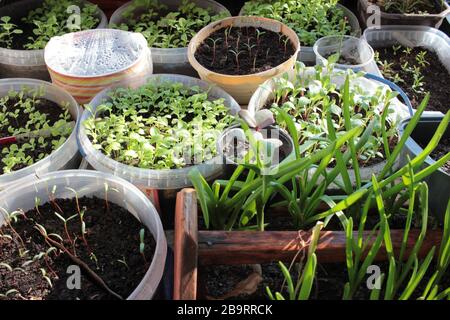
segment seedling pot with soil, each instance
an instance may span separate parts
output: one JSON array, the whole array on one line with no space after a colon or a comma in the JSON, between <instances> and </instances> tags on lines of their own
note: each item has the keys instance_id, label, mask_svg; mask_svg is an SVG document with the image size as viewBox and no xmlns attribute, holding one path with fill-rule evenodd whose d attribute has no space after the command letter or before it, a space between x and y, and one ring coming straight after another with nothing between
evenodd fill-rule
<instances>
[{"instance_id":1,"label":"seedling pot with soil","mask_svg":"<svg viewBox=\"0 0 450 320\"><path fill-rule=\"evenodd\" d=\"M201 80L181 75L151 75L138 82L124 82L102 92L96 96L82 116L78 137L81 153L94 169L115 174L133 183L150 196L155 190L169 190L168 196L173 194L178 189L192 185L187 173L193 168L197 168L210 180L223 174L224 166L220 157L215 150L216 140L219 134L234 121L234 116L239 112L240 108L236 101L224 91ZM115 120L102 116L105 101L112 101L111 94L114 90L122 90L124 100L117 104L118 98L115 103L119 109L111 113ZM102 124L111 121L109 125L119 124L124 126L123 134L118 134L116 141L114 136L109 136L115 127L102 133L96 129L96 123ZM152 100L135 105L128 99L140 99L141 95L152 97L161 96L160 101ZM130 116L137 122L129 122L121 116L125 108L130 108ZM99 134L93 144L93 137L96 131ZM124 140L120 140L123 135L131 137ZM190 136L182 140L186 132ZM133 123L143 127L137 129ZM197 155L198 150L206 151ZM135 116L133 110L140 111ZM126 153L117 153L119 149ZM186 146L185 150L179 148ZM173 121L172 125L167 121Z\"/></svg>"},{"instance_id":2,"label":"seedling pot with soil","mask_svg":"<svg viewBox=\"0 0 450 320\"><path fill-rule=\"evenodd\" d=\"M433 28L422 26L383 26L379 29L371 28L365 30L364 37L375 50L375 59L379 68L378 74L388 79L404 89L411 101L414 109L418 106L427 92L431 93L430 101L426 111L437 111L444 115L449 107L447 89L441 84L450 82L450 46L449 38L442 32Z\"/></svg>"},{"instance_id":3,"label":"seedling pot with soil","mask_svg":"<svg viewBox=\"0 0 450 320\"><path fill-rule=\"evenodd\" d=\"M92 23L94 25L92 28L105 28L107 25L107 20L105 15L98 7L93 14L89 12L84 13L84 6L89 5L93 6L89 2L82 0L73 3L69 1L69 4L65 6L62 2L51 0L25 0L12 3L4 7L0 8L0 17L10 17L9 24L15 24L14 29L19 29L23 32L5 38L11 40L9 47L4 41L0 41L0 77L7 78L13 77L26 78L32 78L44 80L50 79L44 60L44 47L51 37L65 33L72 32L66 26L67 20L71 14L66 12L68 6L81 2L82 21L89 17L89 26L81 24L81 29L91 28ZM44 3L48 3L49 8L44 9L45 14L53 14L53 18L49 17L44 21L38 22L40 27L32 23L21 20L27 18L30 12L41 7ZM62 22L54 20L55 14L51 10L61 10L57 14L64 17ZM37 14L29 19L38 20L41 14ZM39 36L34 33L34 29L39 30ZM4 31L0 25L0 34ZM33 41L27 38L33 36Z\"/></svg>"},{"instance_id":4,"label":"seedling pot with soil","mask_svg":"<svg viewBox=\"0 0 450 320\"><path fill-rule=\"evenodd\" d=\"M258 17L231 17L212 23L198 32L190 42L188 48L188 57L191 64L203 80L218 85L235 98L238 103L246 105L258 86L268 79L293 69L300 47L298 38L294 31L282 23L270 19Z\"/></svg>"},{"instance_id":5,"label":"seedling pot with soil","mask_svg":"<svg viewBox=\"0 0 450 320\"><path fill-rule=\"evenodd\" d=\"M325 2L304 1L300 0L296 1L287 1L283 0L275 1L271 6L267 6L265 1L256 0L246 2L239 14L241 16L260 16L277 20L285 24L296 32L300 41L301 49L297 59L308 65L314 65L316 61L316 55L313 50L313 45L320 37L343 34L349 34L359 38L361 31L357 17L349 9L333 0Z\"/></svg>"},{"instance_id":6,"label":"seedling pot with soil","mask_svg":"<svg viewBox=\"0 0 450 320\"><path fill-rule=\"evenodd\" d=\"M2 266L8 266L0 269L3 281L0 285L2 297L8 299L47 299L68 300L81 299L85 300L112 299L149 300L154 296L164 270L167 246L164 232L157 212L152 204L136 187L120 178L100 172L81 170L71 170L47 174L38 178L32 177L20 184L9 188L0 195L0 221L1 229ZM77 266L81 272L78 284L69 278L75 274Z\"/></svg>"},{"instance_id":7,"label":"seedling pot with soil","mask_svg":"<svg viewBox=\"0 0 450 320\"><path fill-rule=\"evenodd\" d=\"M268 81L261 86L251 98L248 108L249 112L253 114L260 110L273 108L274 102L278 101L275 105L285 110L296 118L297 135L301 141L301 151L304 156L309 156L312 148L317 148L316 151L328 144L321 142L320 136L326 139L327 133L326 128L320 129L320 119L326 115L319 116L322 103L326 103L326 97L318 98L319 90L327 91L325 83L330 79L330 84L341 92L346 79L343 72L336 69L331 65L325 68L319 66L314 68L306 67L299 64L296 68L296 72L290 75L286 74ZM367 109L356 109L358 106L351 106L356 110L353 119L363 125L370 119L370 115L375 109L374 117L384 109L385 93L380 96L381 90L391 90L385 88L378 82L359 76L353 75L349 83L351 97L357 92L360 97L376 97L376 103L370 101ZM382 148L379 140L374 138L380 134L375 132L373 140L380 147L370 147L360 154L360 175L362 180L370 180L372 174L380 172L386 163L380 153ZM390 148L395 147L396 135L395 124L409 115L408 108L396 98L390 99L387 120L391 128L389 134L391 143ZM339 115L342 111L342 100L331 94L330 98L336 107L333 117L337 132L343 129L338 129L337 121L343 114ZM348 171L351 182L355 184L355 171L350 167ZM312 126L302 121L309 118L317 124ZM398 160L392 168L398 168ZM334 169L329 167L328 172ZM319 79L315 84L314 79ZM316 86L319 82L323 84ZM293 94L298 96L293 98Z\"/></svg>"},{"instance_id":8,"label":"seedling pot with soil","mask_svg":"<svg viewBox=\"0 0 450 320\"><path fill-rule=\"evenodd\" d=\"M6 187L17 182L22 178L31 175L40 175L53 171L77 168L81 159L78 150L76 139L76 127L79 117L79 107L75 100L65 91L47 82L30 79L1 79L0 83L1 133L1 146L2 152L1 161L0 190L6 189Z\"/></svg>"},{"instance_id":9,"label":"seedling pot with soil","mask_svg":"<svg viewBox=\"0 0 450 320\"><path fill-rule=\"evenodd\" d=\"M409 3L413 6L409 8L410 12L404 13L393 8L394 11L387 11L387 13L383 7L380 7L380 22L381 26L390 25L404 25L427 26L436 28L440 27L444 19L450 12L450 5L445 1L436 0L428 1L410 1L396 0L395 2L401 6ZM370 19L374 12L372 6L379 1L374 0L358 0L357 7L359 18L366 24ZM423 4L428 4L432 7L423 8ZM418 11L424 9L429 13L421 13Z\"/></svg>"},{"instance_id":10,"label":"seedling pot with soil","mask_svg":"<svg viewBox=\"0 0 450 320\"><path fill-rule=\"evenodd\" d=\"M157 8L149 7L143 2L136 1L126 3L115 11L110 20L110 27L115 28L119 28L130 31L141 32L147 39L151 50L154 68L154 73L180 74L194 77L198 77L197 72L193 69L189 63L187 53L187 45L192 35L209 23L211 19L217 20L226 16L230 16L230 12L223 6L214 0L196 0L187 2L184 0L169 0L157 2L162 8ZM195 13L194 8L208 11L207 18L202 14ZM177 16L171 17L174 12L178 12ZM162 23L163 16L167 21ZM158 21L162 25L157 27ZM180 10L183 6L187 9ZM164 24L171 27L163 27ZM154 16L149 16L151 12Z\"/></svg>"},{"instance_id":11,"label":"seedling pot with soil","mask_svg":"<svg viewBox=\"0 0 450 320\"><path fill-rule=\"evenodd\" d=\"M431 212L442 221L450 198L450 160L426 179L430 193L429 199ZM408 155L411 159L421 153L433 135L439 125L443 119L443 117L428 116L422 118L413 132L406 142L405 149L402 156L402 162L406 162ZM450 130L448 127L437 148L433 152L425 161L425 166L433 165L438 160L450 151ZM406 119L400 126L400 133L402 134L410 119Z\"/></svg>"}]
</instances>

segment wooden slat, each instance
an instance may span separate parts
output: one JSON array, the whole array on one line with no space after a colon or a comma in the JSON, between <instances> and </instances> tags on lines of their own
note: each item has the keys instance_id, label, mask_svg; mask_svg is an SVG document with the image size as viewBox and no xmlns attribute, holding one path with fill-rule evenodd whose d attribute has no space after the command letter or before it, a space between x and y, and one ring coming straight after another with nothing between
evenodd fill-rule
<instances>
[{"instance_id":1,"label":"wooden slat","mask_svg":"<svg viewBox=\"0 0 450 320\"><path fill-rule=\"evenodd\" d=\"M267 231L263 232L251 231L233 231L229 232L219 231L199 231L198 240L199 248L199 263L203 265L232 265L266 263L280 261L291 261L295 255L302 247L300 237L306 243L310 236L310 232L304 231L300 232L294 231ZM318 260L322 263L345 262L345 255L346 237L344 232L340 231L322 231L316 252ZM421 251L422 256L427 253L433 245L439 245L443 231L435 231L429 230L426 239L423 244ZM394 250L398 250L402 242L403 230L391 230L391 234ZM408 240L408 248L411 249L415 243L419 234L419 230L411 230ZM386 255L385 250L381 248L376 260L386 260ZM370 230L364 233L365 238L369 235Z\"/></svg>"},{"instance_id":2,"label":"wooden slat","mask_svg":"<svg viewBox=\"0 0 450 320\"><path fill-rule=\"evenodd\" d=\"M175 216L174 245L174 292L173 296L174 300L195 300L197 293L197 272L198 250L197 233L198 235L197 219L197 209L196 194L193 189L185 189L177 194L177 198Z\"/></svg>"}]
</instances>

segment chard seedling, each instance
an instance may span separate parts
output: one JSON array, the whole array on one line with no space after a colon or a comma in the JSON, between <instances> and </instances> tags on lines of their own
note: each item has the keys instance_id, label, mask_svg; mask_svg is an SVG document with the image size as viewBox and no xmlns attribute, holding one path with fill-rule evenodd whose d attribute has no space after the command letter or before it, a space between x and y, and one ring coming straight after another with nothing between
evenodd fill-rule
<instances>
[{"instance_id":1,"label":"chard seedling","mask_svg":"<svg viewBox=\"0 0 450 320\"><path fill-rule=\"evenodd\" d=\"M243 53L245 52L242 50L236 50L230 49L229 52L233 54L235 59L237 71L239 72L240 68L239 60L239 56Z\"/></svg>"},{"instance_id":2,"label":"chard seedling","mask_svg":"<svg viewBox=\"0 0 450 320\"><path fill-rule=\"evenodd\" d=\"M68 222L73 219L77 217L78 215L76 214L69 217L67 219L60 215L59 213L55 212L53 213L62 221L64 225L64 229L66 234L66 236L73 249L73 252L75 252L75 243L71 236L70 235L68 228Z\"/></svg>"},{"instance_id":3,"label":"chard seedling","mask_svg":"<svg viewBox=\"0 0 450 320\"><path fill-rule=\"evenodd\" d=\"M213 59L211 64L212 66L215 62L216 58L216 46L217 42L221 40L221 38L214 39L210 38L209 39L213 44Z\"/></svg>"}]
</instances>

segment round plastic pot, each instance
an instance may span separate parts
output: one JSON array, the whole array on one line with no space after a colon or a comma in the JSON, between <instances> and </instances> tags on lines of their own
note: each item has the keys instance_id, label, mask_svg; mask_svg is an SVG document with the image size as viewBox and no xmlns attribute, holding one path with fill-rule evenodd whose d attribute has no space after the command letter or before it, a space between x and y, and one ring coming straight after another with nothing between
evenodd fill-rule
<instances>
[{"instance_id":1,"label":"round plastic pot","mask_svg":"<svg viewBox=\"0 0 450 320\"><path fill-rule=\"evenodd\" d=\"M80 124L78 127L78 140L80 151L84 157L94 169L105 172L111 173L127 180L134 184L146 193L150 189L179 189L193 185L188 176L190 169L197 168L207 180L216 178L223 173L224 168L219 156L203 163L178 169L169 169L161 170L143 169L123 164L108 157L98 150L94 149L92 144L86 134L83 124L83 122L91 116L90 112L86 110L81 117ZM162 75L151 75L144 79L138 79L134 83L126 82L119 83L99 93L90 103L93 112L95 112L96 108L105 101L109 99L109 94L114 88L123 87L129 87L136 88L148 82L152 82L156 84L169 81L174 82L181 82L187 87L198 86L202 89L208 92L208 96L212 99L223 98L225 105L229 107L231 114L237 114L241 108L232 97L220 88L214 87L203 81L195 78L181 75L172 75L164 74Z\"/></svg>"},{"instance_id":2,"label":"round plastic pot","mask_svg":"<svg viewBox=\"0 0 450 320\"><path fill-rule=\"evenodd\" d=\"M210 24L198 32L196 36L191 41L188 47L188 57L191 64L197 71L201 79L218 85L231 95L240 105L246 105L257 88L268 79L293 69L300 47L299 39L294 31L285 25L275 20L259 17L243 16L226 18ZM211 71L199 63L195 57L195 53L198 47L213 33L218 30L229 27L229 26L238 27L253 27L267 29L276 32L282 33L290 39L294 46L295 52L292 57L281 64L267 71L246 75L229 75L221 74Z\"/></svg>"},{"instance_id":3,"label":"round plastic pot","mask_svg":"<svg viewBox=\"0 0 450 320\"><path fill-rule=\"evenodd\" d=\"M92 100L96 94L115 83L131 78L143 77L153 72L152 57L146 41L142 34L110 29L99 29L95 30L88 30L64 35L60 37L55 37L50 40L45 49L45 61L53 83L71 93L80 104L85 104ZM110 51L119 50L119 52L127 52L129 56L133 55L134 60L120 69L100 73L88 70L96 70L99 66L99 62L96 58L102 55L108 45ZM76 64L78 61L78 68L83 69L83 75L62 69L58 64L61 60L64 64L68 59L73 59ZM83 41L87 42L89 50L78 50L77 45ZM115 59L110 57L105 57L104 59ZM59 59L62 55L64 59ZM90 64L84 62L91 61ZM85 57L89 54L89 58Z\"/></svg>"},{"instance_id":4,"label":"round plastic pot","mask_svg":"<svg viewBox=\"0 0 450 320\"><path fill-rule=\"evenodd\" d=\"M433 1L437 4L442 2L442 11L438 14L411 14L389 13L384 12L380 10L380 26L391 25L403 25L426 26L438 28L441 26L443 20L450 12L450 7L446 1L438 1ZM368 27L367 23L373 15L375 7L374 4L367 0L358 0L357 6L357 10L360 20Z\"/></svg>"},{"instance_id":5,"label":"round plastic pot","mask_svg":"<svg viewBox=\"0 0 450 320\"><path fill-rule=\"evenodd\" d=\"M429 201L430 211L442 222L444 218L448 202L450 199L450 175L441 169L439 169L423 180L427 183L429 190ZM422 117L418 123L410 136L407 140L400 156L402 165L407 165L407 156L412 159L419 155L424 150L418 143L425 144L429 142L443 118L443 116L431 116L427 117ZM410 120L410 117L401 123L399 127L400 135L403 135L404 131ZM423 166L427 167L435 163L436 161L430 157L427 157ZM447 129L442 139L450 137L450 128Z\"/></svg>"},{"instance_id":6,"label":"round plastic pot","mask_svg":"<svg viewBox=\"0 0 450 320\"><path fill-rule=\"evenodd\" d=\"M253 114L264 108L269 100L272 99L275 86L274 80L269 80L255 92L250 101L248 108L249 112ZM350 88L357 86L362 88L366 91L368 95L373 95L379 87L383 85L374 80L362 77L350 82ZM411 115L407 106L402 103L395 97L392 102L393 103L395 112L389 115L394 121L399 122ZM360 176L362 180L370 180L372 175L380 172L386 163L386 161L381 162L373 165L360 168ZM339 86L343 85L345 81L345 76L340 72L334 70L331 81ZM303 76L304 78L313 77L315 73L314 68L307 68ZM356 180L353 168L348 170L351 182L354 184ZM398 159L393 166L393 169L398 168L399 164ZM337 185L332 184L332 189L337 188ZM380 103L380 108L383 107ZM329 168L328 171L333 170Z\"/></svg>"},{"instance_id":7,"label":"round plastic pot","mask_svg":"<svg viewBox=\"0 0 450 320\"><path fill-rule=\"evenodd\" d=\"M334 54L338 54L342 57L348 59L352 59L358 63L355 64L342 64L336 63L334 67L341 69L351 69L355 72L362 71L366 71L370 65L374 64L374 52L370 45L365 40L351 36L328 36L320 39L314 44L313 49L316 56L316 64L326 65L327 61L327 57Z\"/></svg>"},{"instance_id":8,"label":"round plastic pot","mask_svg":"<svg viewBox=\"0 0 450 320\"><path fill-rule=\"evenodd\" d=\"M344 6L340 4L336 4L336 10L341 10L344 12L344 16L346 17L351 28L351 34L358 37L360 36L361 32L360 26L357 18L354 13ZM309 65L314 65L316 61L316 57L312 46L301 46L301 48L298 56L298 60L303 62ZM239 14L241 16L245 15L243 8L242 8Z\"/></svg>"},{"instance_id":9,"label":"round plastic pot","mask_svg":"<svg viewBox=\"0 0 450 320\"><path fill-rule=\"evenodd\" d=\"M77 168L81 160L78 150L76 139L76 128L62 145L48 156L32 165L10 173L4 174L0 176L0 190L4 190L8 186L18 182L18 180L27 176L34 175L38 176L53 171L72 169ZM4 96L11 90L19 91L25 88L33 89L43 87L45 91L43 97L60 105L68 104L68 108L73 119L78 123L80 114L78 105L70 94L50 83L39 80L14 78L15 79L4 79L0 80L0 96Z\"/></svg>"},{"instance_id":10,"label":"round plastic pot","mask_svg":"<svg viewBox=\"0 0 450 320\"><path fill-rule=\"evenodd\" d=\"M44 49L38 50L15 50L3 48L0 48L0 78L29 78L45 80L50 80L50 76L47 70L44 57ZM33 10L39 7L43 0L23 0L8 5L0 9L0 16L10 16L13 22L18 20L27 15L29 11ZM104 13L98 8L97 14L100 22L97 28L107 28L107 19Z\"/></svg>"},{"instance_id":11,"label":"round plastic pot","mask_svg":"<svg viewBox=\"0 0 450 320\"><path fill-rule=\"evenodd\" d=\"M153 48L152 46L151 50L153 62L154 73L180 74L194 77L198 77L197 73L190 64L188 58L188 51L187 47L181 48ZM224 6L213 0L192 0L198 7L211 10L215 14L225 12L229 15L231 15L229 11ZM127 23L128 18L124 17L123 15L129 8L132 4L132 2L128 2L117 9L111 17L109 26L119 25L123 23ZM176 10L182 2L182 0L166 0L162 2L172 10ZM145 7L139 7L134 10L134 16L138 17L147 11Z\"/></svg>"},{"instance_id":12,"label":"round plastic pot","mask_svg":"<svg viewBox=\"0 0 450 320\"><path fill-rule=\"evenodd\" d=\"M127 299L132 300L148 300L152 298L158 286L163 274L167 249L167 244L163 228L158 213L152 204L136 187L124 180L106 173L86 170L69 170L46 174L38 178L31 177L5 191L0 193L0 207L3 212L12 212L19 209L26 211L35 207L35 198L39 198L43 204L50 201L48 190L56 186L54 197L69 199L74 197L74 193L66 187L76 190L79 197L97 197L105 200L105 183L111 189L115 189L119 192L108 192L107 200L126 209L150 231L156 243L155 251L152 262L143 279ZM5 216L0 214L0 225L5 223Z\"/></svg>"}]
</instances>

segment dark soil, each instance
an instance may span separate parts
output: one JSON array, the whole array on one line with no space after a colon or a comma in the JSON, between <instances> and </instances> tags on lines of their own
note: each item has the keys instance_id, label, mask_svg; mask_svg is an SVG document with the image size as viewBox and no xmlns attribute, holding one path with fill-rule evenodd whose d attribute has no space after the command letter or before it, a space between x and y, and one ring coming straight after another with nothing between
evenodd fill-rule
<instances>
[{"instance_id":1,"label":"dark soil","mask_svg":"<svg viewBox=\"0 0 450 320\"><path fill-rule=\"evenodd\" d=\"M10 112L19 109L20 111L17 120L10 116L7 117L8 121L8 125L0 126L0 138L12 135L8 132L8 126L17 129L25 127L30 120L30 115L24 112L24 108L20 104L16 104L20 101L16 98L11 98L7 101L6 105L8 112ZM40 112L41 114L45 114L48 121L49 126L53 126L60 118L66 110L61 108L57 103L40 97L36 102L35 106L35 110ZM39 145L33 150L26 149L25 156L31 156L35 161L39 160L38 156L43 153L46 154L50 154L53 150L51 142L52 139L57 139L60 137L44 137L47 146ZM29 165L22 163L17 165L13 168L13 172L28 166ZM0 165L0 174L3 174L3 167ZM36 130L31 124L29 127L32 131ZM0 152L0 164L3 156ZM16 144L20 147L24 142Z\"/></svg>"},{"instance_id":2,"label":"dark soil","mask_svg":"<svg viewBox=\"0 0 450 320\"><path fill-rule=\"evenodd\" d=\"M421 13L421 14L425 13L430 14L437 14L442 13L443 9L439 4L439 6L433 3L434 1L432 0L430 1L422 1L415 5L413 11L407 13L413 13L417 14ZM395 8L388 8L388 10L386 10L385 6L381 4L381 8L383 12L392 13L405 13ZM376 4L380 5L380 1L378 0L370 0L370 2ZM436 1L437 4L440 1Z\"/></svg>"},{"instance_id":3,"label":"dark soil","mask_svg":"<svg viewBox=\"0 0 450 320\"><path fill-rule=\"evenodd\" d=\"M342 55L340 55L338 60L337 61L338 64L349 65L357 65L362 63L360 59L349 57ZM323 58L329 59L328 58L335 54L331 54Z\"/></svg>"},{"instance_id":4,"label":"dark soil","mask_svg":"<svg viewBox=\"0 0 450 320\"><path fill-rule=\"evenodd\" d=\"M195 57L199 63L209 70L217 73L231 75L244 75L257 73L266 71L275 67L281 64L287 60L294 54L295 50L294 44L283 34L263 29L258 29L251 27L232 27L231 30L223 28L211 34L197 49L195 53ZM224 34L230 30L228 37ZM257 30L261 32L258 39ZM214 40L216 43L214 47Z\"/></svg>"},{"instance_id":5,"label":"dark soil","mask_svg":"<svg viewBox=\"0 0 450 320\"><path fill-rule=\"evenodd\" d=\"M316 271L316 278L310 296L310 300L341 300L343 295L344 287L345 283L348 282L348 273L345 263L340 263L320 264L319 260ZM247 278L253 271L250 266L210 266L205 268L203 283L206 285L206 296L215 298L220 297L233 290L238 282ZM289 298L285 286L283 287L284 277L280 270L278 263L270 263L268 264L262 264L262 271L263 281L259 284L255 293L248 295L243 294L229 298L228 300L268 300L266 289L267 285L273 293L278 292L282 292L285 298ZM418 298L425 288L427 282L431 277L435 265L432 263L424 277L410 299L413 300ZM367 289L366 282L370 274L367 274L353 298L355 300L365 300L369 299L371 290ZM447 273L441 281L440 291L450 287L450 273ZM374 265L378 265L383 273L388 273L388 263L384 262L375 262ZM292 269L291 275L295 286L298 272ZM289 267L289 263L285 263L286 267ZM383 291L379 298L383 298Z\"/></svg>"},{"instance_id":6,"label":"dark soil","mask_svg":"<svg viewBox=\"0 0 450 320\"><path fill-rule=\"evenodd\" d=\"M426 110L436 111L440 111L445 114L449 110L448 87L447 83L450 83L450 75L446 68L439 60L437 54L423 47L416 47L412 49L410 54L403 52L403 47L395 53L392 47L380 48L376 50L379 54L379 60L392 63L390 76L380 65L382 75L389 80L393 81L396 74L405 81L395 83L400 86L407 94L411 101L413 108L417 108L421 103L427 92L430 92L430 99ZM407 62L409 66L419 66L416 60L417 55L422 51L426 51L425 59L429 64L421 69L421 74L424 78L423 93L417 93L412 88L414 81L412 73L404 70L401 66Z\"/></svg>"},{"instance_id":7,"label":"dark soil","mask_svg":"<svg viewBox=\"0 0 450 320\"><path fill-rule=\"evenodd\" d=\"M84 221L86 225L86 237L89 249L82 240L80 220L75 199L58 199L53 203L48 203L30 211L19 217L12 225L17 234L9 226L3 226L0 230L0 262L7 263L13 268L22 267L11 272L4 268L0 267L0 295L12 289L19 291L10 294L6 299L69 300L76 299L87 300L116 299L96 283L81 269L81 289L68 290L67 283L71 274L66 269L71 265L76 265L67 254L60 251L53 251L46 256L25 266L22 264L30 260L41 252L45 252L50 248L34 225L38 223L44 226L48 234L55 233L64 238L64 246L73 253L73 248L64 230L64 223L53 213L56 211L66 218L75 214L77 216L68 222L68 228L71 238L75 239L75 250L77 257L85 263L115 292L125 298L134 290L142 279L152 260L155 248L154 240L147 229L145 235L145 262L139 251L140 240L139 233L143 226L126 210L119 206L109 202L107 206L104 200L97 198L82 198L78 199L81 210L85 209ZM40 268L45 270L46 274L52 282L52 287L44 278ZM11 241L3 235L13 236ZM19 234L24 244L22 246ZM126 265L118 261L125 261ZM57 240L56 236L51 238Z\"/></svg>"},{"instance_id":8,"label":"dark soil","mask_svg":"<svg viewBox=\"0 0 450 320\"><path fill-rule=\"evenodd\" d=\"M445 155L450 152L450 137L443 137L438 145L433 151L430 155L431 158L437 160L441 159ZM450 161L448 161L440 168L448 174L450 174ZM427 147L427 143L419 143L419 145L423 148Z\"/></svg>"}]
</instances>

